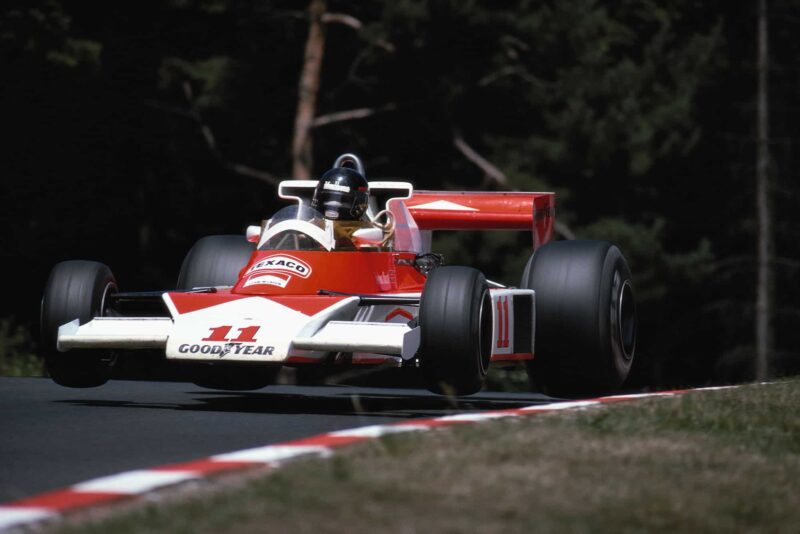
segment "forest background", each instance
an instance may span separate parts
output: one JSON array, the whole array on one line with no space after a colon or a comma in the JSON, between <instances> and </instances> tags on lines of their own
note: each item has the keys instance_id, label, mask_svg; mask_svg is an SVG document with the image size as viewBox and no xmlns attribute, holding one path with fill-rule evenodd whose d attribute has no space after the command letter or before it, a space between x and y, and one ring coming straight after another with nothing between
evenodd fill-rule
<instances>
[{"instance_id":1,"label":"forest background","mask_svg":"<svg viewBox=\"0 0 800 534\"><path fill-rule=\"evenodd\" d=\"M758 2L711 0L392 1L178 0L97 3L66 0L8 0L0 8L0 199L0 248L5 282L0 300L0 374L35 373L39 302L50 268L64 259L95 259L111 266L124 291L174 287L184 253L203 235L241 232L279 208L275 184L281 179L319 176L341 152L355 152L364 159L368 179L405 179L423 189L556 191L558 238L602 238L618 243L631 263L639 306L639 342L631 387L692 385L752 379L755 373L756 253L759 240L756 205ZM794 152L800 142L800 0L775 0L768 2L768 214L772 223L769 250L769 374L800 373L800 189ZM530 250L530 236L523 233L441 233L434 242L449 264L474 264L494 280L516 285Z\"/></svg>"}]
</instances>

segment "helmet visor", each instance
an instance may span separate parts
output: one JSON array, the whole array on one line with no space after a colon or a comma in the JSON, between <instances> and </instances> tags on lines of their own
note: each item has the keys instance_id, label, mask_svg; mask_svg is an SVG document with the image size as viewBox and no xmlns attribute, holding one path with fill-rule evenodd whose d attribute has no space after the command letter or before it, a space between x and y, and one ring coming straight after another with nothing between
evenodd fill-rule
<instances>
[{"instance_id":1,"label":"helmet visor","mask_svg":"<svg viewBox=\"0 0 800 534\"><path fill-rule=\"evenodd\" d=\"M351 193L345 193L333 191L324 191L321 200L321 204L318 208L323 214L326 219L337 220L342 219L346 220L352 218L352 209L354 201L354 195Z\"/></svg>"}]
</instances>

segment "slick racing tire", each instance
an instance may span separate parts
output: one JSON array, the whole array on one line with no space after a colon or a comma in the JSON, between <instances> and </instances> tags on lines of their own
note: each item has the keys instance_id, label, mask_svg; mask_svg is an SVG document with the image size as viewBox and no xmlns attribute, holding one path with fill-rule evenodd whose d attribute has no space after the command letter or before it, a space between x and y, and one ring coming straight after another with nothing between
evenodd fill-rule
<instances>
[{"instance_id":1,"label":"slick racing tire","mask_svg":"<svg viewBox=\"0 0 800 534\"><path fill-rule=\"evenodd\" d=\"M604 241L560 241L544 245L533 254L525 268L520 287L535 290L535 358L527 365L532 386L547 394L570 397L610 392L620 387L628 375L633 361L636 341L636 311L630 269L620 250L612 244Z\"/></svg>"},{"instance_id":2,"label":"slick racing tire","mask_svg":"<svg viewBox=\"0 0 800 534\"><path fill-rule=\"evenodd\" d=\"M198 287L233 286L238 280L239 271L247 264L252 253L255 249L255 244L248 241L244 236L234 235L215 235L202 238L196 242L183 261L177 283L177 289L190 289Z\"/></svg>"},{"instance_id":3,"label":"slick racing tire","mask_svg":"<svg viewBox=\"0 0 800 534\"><path fill-rule=\"evenodd\" d=\"M420 365L430 390L438 393L458 395L468 395L480 391L489 367L493 326L492 303L486 279L482 273L472 268L457 266L445 266L433 270L428 276L421 298L419 317L421 332Z\"/></svg>"},{"instance_id":4,"label":"slick racing tire","mask_svg":"<svg viewBox=\"0 0 800 534\"><path fill-rule=\"evenodd\" d=\"M46 285L41 307L41 347L46 370L53 381L60 385L78 388L96 387L105 383L110 378L115 358L109 351L97 349L74 349L63 352L58 351L56 345L59 326L77 319L82 325L96 317L104 315L109 295L117 291L117 284L110 269L105 264L89 261L65 261L56 265L51 272Z\"/></svg>"},{"instance_id":5,"label":"slick racing tire","mask_svg":"<svg viewBox=\"0 0 800 534\"><path fill-rule=\"evenodd\" d=\"M281 367L279 365L239 366L199 365L192 374L192 383L205 388L232 391L256 390L274 384Z\"/></svg>"}]
</instances>

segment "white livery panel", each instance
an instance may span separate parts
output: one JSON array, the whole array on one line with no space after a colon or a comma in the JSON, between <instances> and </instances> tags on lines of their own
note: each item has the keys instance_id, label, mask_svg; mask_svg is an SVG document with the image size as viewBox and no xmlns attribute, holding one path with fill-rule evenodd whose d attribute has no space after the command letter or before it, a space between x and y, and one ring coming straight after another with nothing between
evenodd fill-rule
<instances>
[{"instance_id":1,"label":"white livery panel","mask_svg":"<svg viewBox=\"0 0 800 534\"><path fill-rule=\"evenodd\" d=\"M268 298L258 297L238 298L201 308L180 313L166 292L163 297L173 318L129 317L98 317L81 326L77 320L61 325L58 335L58 348L62 351L77 348L133 349L164 349L167 359L191 361L281 362L320 361L327 352L353 353L353 362L373 363L383 358L397 363L414 358L420 346L420 329L412 320L418 315L419 307L412 305L386 305L360 306L358 297L346 298L310 316ZM492 289L493 338L492 361L533 359L534 351L535 308L533 290Z\"/></svg>"},{"instance_id":2,"label":"white livery panel","mask_svg":"<svg viewBox=\"0 0 800 534\"><path fill-rule=\"evenodd\" d=\"M492 352L492 361L517 361L534 359L535 323L535 295L533 290L511 289L495 289L490 291L492 298L494 322Z\"/></svg>"}]
</instances>

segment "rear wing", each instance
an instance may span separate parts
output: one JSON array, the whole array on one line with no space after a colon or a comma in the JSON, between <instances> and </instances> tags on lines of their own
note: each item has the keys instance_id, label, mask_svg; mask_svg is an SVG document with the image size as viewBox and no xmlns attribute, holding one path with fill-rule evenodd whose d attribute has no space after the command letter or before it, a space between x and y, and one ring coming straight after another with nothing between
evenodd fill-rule
<instances>
[{"instance_id":1,"label":"rear wing","mask_svg":"<svg viewBox=\"0 0 800 534\"><path fill-rule=\"evenodd\" d=\"M552 237L555 218L555 194L548 192L464 192L441 191L414 191L412 197L402 201L420 230L525 230L532 231L534 249L550 241Z\"/></svg>"},{"instance_id":2,"label":"rear wing","mask_svg":"<svg viewBox=\"0 0 800 534\"><path fill-rule=\"evenodd\" d=\"M443 191L415 191L411 183L398 181L370 181L370 202L368 213L372 218L382 209L390 209L395 216L397 232L395 245L401 250L426 251L430 240L430 231L441 230L523 230L532 232L534 249L550 241L553 233L555 210L555 194L550 192L465 192ZM285 180L279 184L279 198L309 204L318 180Z\"/></svg>"}]
</instances>

